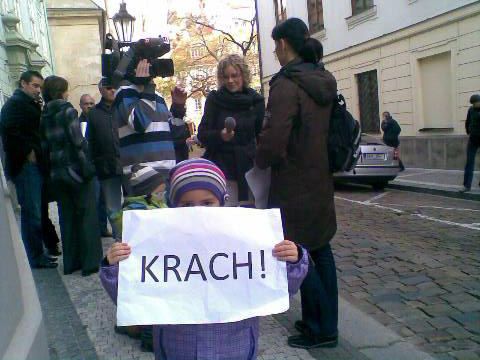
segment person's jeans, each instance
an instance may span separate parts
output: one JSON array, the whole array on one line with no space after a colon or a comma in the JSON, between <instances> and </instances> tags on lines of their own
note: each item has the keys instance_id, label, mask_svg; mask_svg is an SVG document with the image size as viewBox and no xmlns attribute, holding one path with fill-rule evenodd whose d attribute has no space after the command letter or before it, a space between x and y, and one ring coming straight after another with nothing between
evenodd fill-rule
<instances>
[{"instance_id":1,"label":"person's jeans","mask_svg":"<svg viewBox=\"0 0 480 360\"><path fill-rule=\"evenodd\" d=\"M102 234L104 234L108 232L107 219L107 212L105 204L105 202L100 183L97 177L93 180L94 182L97 209L99 226L101 235Z\"/></svg>"},{"instance_id":2,"label":"person's jeans","mask_svg":"<svg viewBox=\"0 0 480 360\"><path fill-rule=\"evenodd\" d=\"M30 265L34 264L37 258L43 255L43 240L42 217L42 190L43 180L38 166L34 163L26 162L20 173L13 180L17 194L18 201L21 207L21 230L22 238Z\"/></svg>"},{"instance_id":3,"label":"person's jeans","mask_svg":"<svg viewBox=\"0 0 480 360\"><path fill-rule=\"evenodd\" d=\"M117 236L120 236L119 231L115 226L113 221L111 220L111 216L122 209L122 178L119 176L106 179L100 180L100 184L101 190L103 197L107 215L109 217L112 228L113 237L117 240Z\"/></svg>"},{"instance_id":4,"label":"person's jeans","mask_svg":"<svg viewBox=\"0 0 480 360\"><path fill-rule=\"evenodd\" d=\"M308 273L301 286L302 319L306 324L310 330L312 335L322 337L334 336L338 335L338 294L336 268L334 258L329 244L320 249L311 251L310 254L311 258Z\"/></svg>"},{"instance_id":5,"label":"person's jeans","mask_svg":"<svg viewBox=\"0 0 480 360\"><path fill-rule=\"evenodd\" d=\"M475 164L475 160L476 154L480 146L480 139L476 140L476 141L470 137L468 142L467 149L467 160L465 168L464 177L464 181L463 185L470 190L472 184Z\"/></svg>"}]
</instances>

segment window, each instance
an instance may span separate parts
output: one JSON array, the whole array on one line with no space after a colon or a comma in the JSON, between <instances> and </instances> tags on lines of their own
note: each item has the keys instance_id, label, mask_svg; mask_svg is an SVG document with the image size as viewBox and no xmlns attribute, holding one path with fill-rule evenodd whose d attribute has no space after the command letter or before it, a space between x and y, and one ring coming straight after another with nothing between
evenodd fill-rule
<instances>
[{"instance_id":1,"label":"window","mask_svg":"<svg viewBox=\"0 0 480 360\"><path fill-rule=\"evenodd\" d=\"M352 15L355 15L363 12L370 9L374 6L373 0L351 0L352 8Z\"/></svg>"},{"instance_id":2,"label":"window","mask_svg":"<svg viewBox=\"0 0 480 360\"><path fill-rule=\"evenodd\" d=\"M448 129L453 127L452 122L452 110L453 108L451 91L454 77L451 68L451 51L439 54L420 59L419 64L421 87L421 99L423 106L423 112L424 126L423 131L431 129Z\"/></svg>"},{"instance_id":3,"label":"window","mask_svg":"<svg viewBox=\"0 0 480 360\"><path fill-rule=\"evenodd\" d=\"M324 28L323 7L322 0L308 0L308 15L310 32L313 33L320 31Z\"/></svg>"},{"instance_id":4,"label":"window","mask_svg":"<svg viewBox=\"0 0 480 360\"><path fill-rule=\"evenodd\" d=\"M361 128L363 132L373 134L380 134L379 104L378 91L377 70L356 74L358 86L360 117Z\"/></svg>"},{"instance_id":5,"label":"window","mask_svg":"<svg viewBox=\"0 0 480 360\"><path fill-rule=\"evenodd\" d=\"M276 19L277 23L278 23L287 19L286 5L286 1L288 0L274 0L275 11Z\"/></svg>"}]
</instances>

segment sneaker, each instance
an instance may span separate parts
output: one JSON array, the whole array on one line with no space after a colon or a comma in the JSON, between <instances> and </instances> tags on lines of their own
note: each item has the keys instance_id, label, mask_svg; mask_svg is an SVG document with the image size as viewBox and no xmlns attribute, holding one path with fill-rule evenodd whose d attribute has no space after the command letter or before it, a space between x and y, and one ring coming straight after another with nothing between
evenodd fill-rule
<instances>
[{"instance_id":1,"label":"sneaker","mask_svg":"<svg viewBox=\"0 0 480 360\"><path fill-rule=\"evenodd\" d=\"M302 334L303 335L290 336L288 339L288 345L294 348L299 348L309 350L307 349L322 348L335 348L338 344L338 336L324 337L309 336Z\"/></svg>"},{"instance_id":2,"label":"sneaker","mask_svg":"<svg viewBox=\"0 0 480 360\"><path fill-rule=\"evenodd\" d=\"M464 186L459 192L462 193L470 192L471 190L472 189Z\"/></svg>"}]
</instances>

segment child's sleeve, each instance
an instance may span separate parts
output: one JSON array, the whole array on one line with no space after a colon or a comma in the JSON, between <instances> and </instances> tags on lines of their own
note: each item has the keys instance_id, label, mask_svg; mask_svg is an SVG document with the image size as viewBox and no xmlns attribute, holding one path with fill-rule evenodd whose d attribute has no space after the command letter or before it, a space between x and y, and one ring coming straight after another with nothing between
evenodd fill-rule
<instances>
[{"instance_id":1,"label":"child's sleeve","mask_svg":"<svg viewBox=\"0 0 480 360\"><path fill-rule=\"evenodd\" d=\"M105 258L101 264L99 275L101 282L104 288L112 300L115 304L117 303L118 285L118 277L119 265L117 264L113 265L109 265Z\"/></svg>"},{"instance_id":2,"label":"child's sleeve","mask_svg":"<svg viewBox=\"0 0 480 360\"><path fill-rule=\"evenodd\" d=\"M288 288L290 296L292 296L297 293L303 281L307 274L309 265L309 258L307 250L297 244L299 251L300 258L299 261L295 263L291 263L287 262L287 268ZM301 249L301 255L300 253Z\"/></svg>"}]
</instances>

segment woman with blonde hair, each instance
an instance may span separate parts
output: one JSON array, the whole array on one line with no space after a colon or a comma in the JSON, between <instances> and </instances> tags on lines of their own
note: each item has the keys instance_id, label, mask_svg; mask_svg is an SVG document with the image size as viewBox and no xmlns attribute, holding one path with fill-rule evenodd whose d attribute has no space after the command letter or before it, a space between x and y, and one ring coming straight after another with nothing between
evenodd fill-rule
<instances>
[{"instance_id":1,"label":"woman with blonde hair","mask_svg":"<svg viewBox=\"0 0 480 360\"><path fill-rule=\"evenodd\" d=\"M230 196L227 206L238 206L252 201L245 178L245 173L253 167L256 145L256 139L261 130L265 111L265 104L264 99L260 94L250 87L251 75L244 58L235 54L227 56L220 61L217 68L218 90L211 91L206 100L203 116L198 131L198 139L206 146L205 158L215 163L225 174L228 181L227 185Z\"/></svg>"}]
</instances>

